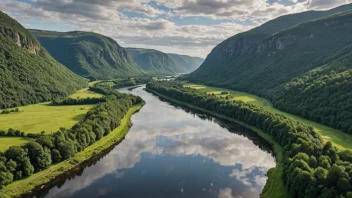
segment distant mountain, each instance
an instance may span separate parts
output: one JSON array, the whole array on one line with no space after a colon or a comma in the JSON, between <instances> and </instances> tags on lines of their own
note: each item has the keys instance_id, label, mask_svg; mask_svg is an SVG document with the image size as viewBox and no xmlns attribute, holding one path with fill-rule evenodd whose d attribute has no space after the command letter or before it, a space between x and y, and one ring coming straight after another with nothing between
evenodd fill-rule
<instances>
[{"instance_id":1,"label":"distant mountain","mask_svg":"<svg viewBox=\"0 0 352 198\"><path fill-rule=\"evenodd\" d=\"M41 102L50 100L53 95L57 95L66 96L86 85L87 81L73 73L65 67L53 59L32 35L29 31L12 18L0 11L0 84L0 108L6 108L13 107Z\"/></svg>"},{"instance_id":2,"label":"distant mountain","mask_svg":"<svg viewBox=\"0 0 352 198\"><path fill-rule=\"evenodd\" d=\"M200 58L187 56L186 55L170 54L163 53L163 52L151 49L131 48L127 48L127 50L132 56L135 62L146 72L150 74L165 75L170 75L182 73L188 73L194 70L199 67L204 60Z\"/></svg>"},{"instance_id":3,"label":"distant mountain","mask_svg":"<svg viewBox=\"0 0 352 198\"><path fill-rule=\"evenodd\" d=\"M131 77L138 76L143 74L140 68L136 64L124 48L118 45L116 41L111 38L98 34L90 32L81 32L77 31L73 32L58 32L35 30L30 30L31 32L55 59L67 67L72 71L77 74L84 77L94 79L109 79L117 77Z\"/></svg>"},{"instance_id":4,"label":"distant mountain","mask_svg":"<svg viewBox=\"0 0 352 198\"><path fill-rule=\"evenodd\" d=\"M172 54L168 53L170 54L166 54L177 64L175 65L179 65L182 71L180 72L183 73L190 73L194 71L199 68L199 67L204 61L204 59L197 57L193 57L185 55Z\"/></svg>"},{"instance_id":5,"label":"distant mountain","mask_svg":"<svg viewBox=\"0 0 352 198\"><path fill-rule=\"evenodd\" d=\"M239 34L225 41L215 48L200 68L185 78L189 80L253 93L270 99L277 108L287 111L341 130L352 134L352 68L351 64L352 56L352 11L337 13L341 11L352 10L352 4L326 11L313 11L280 17L248 32ZM312 20L307 22L303 20Z\"/></svg>"}]
</instances>

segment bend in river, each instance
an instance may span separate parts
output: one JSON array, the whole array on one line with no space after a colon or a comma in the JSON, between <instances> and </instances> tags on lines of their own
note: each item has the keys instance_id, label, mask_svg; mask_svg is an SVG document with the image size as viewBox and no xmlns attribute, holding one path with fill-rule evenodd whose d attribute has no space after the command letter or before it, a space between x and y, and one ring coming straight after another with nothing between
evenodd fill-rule
<instances>
[{"instance_id":1,"label":"bend in river","mask_svg":"<svg viewBox=\"0 0 352 198\"><path fill-rule=\"evenodd\" d=\"M268 170L275 166L275 160L270 151L270 145L265 142L254 133L236 124L218 120L203 114L176 107L143 90L143 86L133 89L120 89L119 91L141 96L146 101L146 105L136 114L132 118L133 125L125 139L104 156L61 181L50 189L46 189L37 193L36 197L54 198L59 197L82 197L86 198L97 197L166 197L170 198L175 197L193 198L198 197L220 198L231 197L259 197L267 179L265 175Z\"/></svg>"}]
</instances>

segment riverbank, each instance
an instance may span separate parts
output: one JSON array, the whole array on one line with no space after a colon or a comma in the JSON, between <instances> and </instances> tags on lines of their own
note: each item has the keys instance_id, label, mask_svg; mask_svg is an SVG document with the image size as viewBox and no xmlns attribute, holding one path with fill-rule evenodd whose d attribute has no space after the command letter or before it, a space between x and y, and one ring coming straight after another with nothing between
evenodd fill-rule
<instances>
[{"instance_id":1,"label":"riverbank","mask_svg":"<svg viewBox=\"0 0 352 198\"><path fill-rule=\"evenodd\" d=\"M273 113L277 113L301 122L307 125L315 128L315 131L319 133L325 142L330 141L332 142L334 146L341 150L352 149L352 135L343 132L313 121L303 118L299 116L288 113L275 108L270 101L255 95L244 92L222 88L209 86L201 84L186 83L185 86L196 90L197 91L210 94L214 94L218 97L227 97L231 100L240 101L255 105L263 108ZM225 92L227 94L221 94Z\"/></svg>"},{"instance_id":2,"label":"riverbank","mask_svg":"<svg viewBox=\"0 0 352 198\"><path fill-rule=\"evenodd\" d=\"M269 135L265 133L261 130L257 128L240 121L220 114L201 108L195 106L184 102L179 101L159 93L153 90L148 89L147 91L156 95L171 102L193 109L200 111L218 118L224 119L241 125L255 132L271 144L274 153L276 158L276 167L269 170L267 174L268 179L264 188L261 195L262 198L273 198L271 197L280 198L289 197L282 178L283 170L283 162L282 149L278 143Z\"/></svg>"},{"instance_id":3,"label":"riverbank","mask_svg":"<svg viewBox=\"0 0 352 198\"><path fill-rule=\"evenodd\" d=\"M140 103L142 104L135 105L130 108L122 120L120 125L109 134L85 149L84 151L78 153L73 157L69 159L58 164L53 165L48 168L29 177L25 179L14 182L4 188L0 192L0 197L8 198L13 197L18 197L21 195L30 193L32 190L45 188L46 185L55 180L63 174L68 172L83 163L95 157L107 149L111 147L116 145L119 141L123 139L129 130L132 125L131 118L132 115L137 112L143 107L144 103Z\"/></svg>"}]
</instances>

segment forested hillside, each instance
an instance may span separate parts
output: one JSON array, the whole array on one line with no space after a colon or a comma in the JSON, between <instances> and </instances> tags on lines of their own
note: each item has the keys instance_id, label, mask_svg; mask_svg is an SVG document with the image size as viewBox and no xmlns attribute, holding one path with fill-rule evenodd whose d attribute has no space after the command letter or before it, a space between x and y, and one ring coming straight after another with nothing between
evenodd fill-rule
<instances>
[{"instance_id":1,"label":"forested hillside","mask_svg":"<svg viewBox=\"0 0 352 198\"><path fill-rule=\"evenodd\" d=\"M280 90L277 96L273 98L274 104L277 108L287 111L341 130L345 132L352 133L352 43L349 46L343 49L331 57L332 61L323 66L310 71L302 76L285 85L284 89Z\"/></svg>"},{"instance_id":2,"label":"forested hillside","mask_svg":"<svg viewBox=\"0 0 352 198\"><path fill-rule=\"evenodd\" d=\"M189 73L193 71L199 67L204 60L200 58L187 56L183 55L173 54L167 54L160 51L155 50L151 49L131 48L127 48L127 50L132 56L135 62L146 72L150 74L163 75L170 75L182 73Z\"/></svg>"},{"instance_id":3,"label":"forested hillside","mask_svg":"<svg viewBox=\"0 0 352 198\"><path fill-rule=\"evenodd\" d=\"M129 77L138 76L143 74L141 70L129 55L125 49L118 45L117 41L99 34L88 32L57 32L34 30L30 30L38 39L42 46L44 46L54 58L75 73L84 77L92 79L109 79L117 77Z\"/></svg>"},{"instance_id":4,"label":"forested hillside","mask_svg":"<svg viewBox=\"0 0 352 198\"><path fill-rule=\"evenodd\" d=\"M0 108L4 108L13 107L41 102L50 100L53 95L66 96L87 84L86 80L76 75L55 60L42 48L37 40L23 27L15 20L0 11L0 84Z\"/></svg>"},{"instance_id":5,"label":"forested hillside","mask_svg":"<svg viewBox=\"0 0 352 198\"><path fill-rule=\"evenodd\" d=\"M179 65L182 70L183 70L182 73L189 73L194 71L199 68L199 67L204 61L204 59L197 57L193 57L185 55L181 55L168 53L167 55L177 64L175 65Z\"/></svg>"},{"instance_id":6,"label":"forested hillside","mask_svg":"<svg viewBox=\"0 0 352 198\"><path fill-rule=\"evenodd\" d=\"M130 53L134 60L139 66L141 68L146 72L149 74L170 75L180 73L182 73L182 68L178 67L167 54L164 53L156 50L148 49L127 48L127 51Z\"/></svg>"},{"instance_id":7,"label":"forested hillside","mask_svg":"<svg viewBox=\"0 0 352 198\"><path fill-rule=\"evenodd\" d=\"M309 11L301 13L282 16L276 19L270 21L260 26L246 32L240 33L224 41L213 49L199 69L192 73L189 77L189 79L196 80L204 82L220 84L219 80L223 78L217 71L224 71L224 73L231 71L236 68L238 62L242 61L252 55L257 53L258 44L263 39L273 34L294 26L301 23L317 19L352 9L352 4L344 5L328 11Z\"/></svg>"},{"instance_id":8,"label":"forested hillside","mask_svg":"<svg viewBox=\"0 0 352 198\"><path fill-rule=\"evenodd\" d=\"M241 50L231 52L232 56L222 56L218 64L208 65L219 45L199 69L186 78L188 79L204 83L253 93L271 99L278 108L347 132L351 132L352 116L351 102L348 98L349 94L349 86L351 82L349 61L351 56L350 51L352 40L352 11L347 11L319 19L303 23L273 34L262 39L249 41L250 45L243 44ZM338 10L350 8L351 4L333 10L319 13L329 13ZM262 26L262 28L276 22L286 18L282 17ZM260 36L253 32L241 34ZM221 64L228 61L226 64Z\"/></svg>"}]
</instances>

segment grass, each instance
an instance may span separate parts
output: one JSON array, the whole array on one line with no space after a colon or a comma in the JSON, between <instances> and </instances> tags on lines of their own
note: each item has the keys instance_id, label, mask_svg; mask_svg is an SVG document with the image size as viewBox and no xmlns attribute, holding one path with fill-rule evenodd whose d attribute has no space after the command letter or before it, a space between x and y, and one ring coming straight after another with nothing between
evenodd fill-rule
<instances>
[{"instance_id":1,"label":"grass","mask_svg":"<svg viewBox=\"0 0 352 198\"><path fill-rule=\"evenodd\" d=\"M20 146L30 141L32 141L33 140L29 138L19 137L0 137L0 152L4 152L5 151L11 146Z\"/></svg>"},{"instance_id":2,"label":"grass","mask_svg":"<svg viewBox=\"0 0 352 198\"><path fill-rule=\"evenodd\" d=\"M0 191L0 197L4 198L17 197L24 193L29 192L38 186L44 187L45 184L54 179L58 176L70 170L75 167L81 163L90 159L97 156L97 154L109 148L119 142L127 133L131 125L131 116L140 109L141 109L144 104L132 106L122 120L120 126L118 127L108 135L104 137L100 140L92 145L88 147L83 151L78 153L73 157L65 161L55 165L51 166L47 169L37 173L27 178L10 184Z\"/></svg>"},{"instance_id":3,"label":"grass","mask_svg":"<svg viewBox=\"0 0 352 198\"><path fill-rule=\"evenodd\" d=\"M55 132L61 128L59 127L70 128L75 124L84 118L85 114L95 105L86 105L64 106L49 106L50 102L43 103L30 105L19 107L20 112L16 113L4 114L0 114L0 130L7 130L11 128L22 131L26 133L39 133L43 131L47 133L51 133ZM91 91L90 92L89 88L85 88L78 91L74 94L69 97L73 98L102 97L102 95ZM99 81L89 83L89 86L92 86ZM3 145L0 141L0 147Z\"/></svg>"},{"instance_id":4,"label":"grass","mask_svg":"<svg viewBox=\"0 0 352 198\"><path fill-rule=\"evenodd\" d=\"M103 95L89 90L89 87L82 89L78 91L70 96L68 97L76 99L77 98L89 98L87 97L93 98L93 97L97 98L101 98ZM93 81L95 82L91 82L87 85L92 86L100 81Z\"/></svg>"},{"instance_id":5,"label":"grass","mask_svg":"<svg viewBox=\"0 0 352 198\"><path fill-rule=\"evenodd\" d=\"M85 115L94 105L88 105L66 106L50 106L48 101L47 103L43 103L25 106L19 108L21 112L16 113L4 114L0 114L0 130L7 130L10 128L23 131L27 133L39 133L44 130L47 133L51 133L55 132L60 129L60 127L70 128L79 121L83 119Z\"/></svg>"},{"instance_id":6,"label":"grass","mask_svg":"<svg viewBox=\"0 0 352 198\"><path fill-rule=\"evenodd\" d=\"M283 162L282 149L278 143L269 135L265 133L261 130L257 128L240 121L220 114L195 106L173 99L152 90L148 90L161 97L170 101L181 105L186 106L192 109L198 110L222 119L237 123L255 132L271 144L274 153L276 158L276 167L269 170L267 174L268 179L264 188L261 195L261 198L285 198L290 197L285 187L284 183L282 179L283 169Z\"/></svg>"},{"instance_id":7,"label":"grass","mask_svg":"<svg viewBox=\"0 0 352 198\"><path fill-rule=\"evenodd\" d=\"M323 137L324 141L331 141L336 148L343 150L352 149L352 135L344 133L343 132L329 127L303 118L292 114L281 111L273 107L270 101L255 95L249 94L244 92L240 92L232 90L213 87L203 85L191 84L187 84L184 86L196 89L197 91L204 92L211 94L213 93L219 97L224 97L229 96L229 98L233 100L237 100L250 103L264 108L274 113L278 113L299 121L304 123L307 125L314 127L317 132ZM230 92L226 95L221 95L221 92Z\"/></svg>"}]
</instances>

